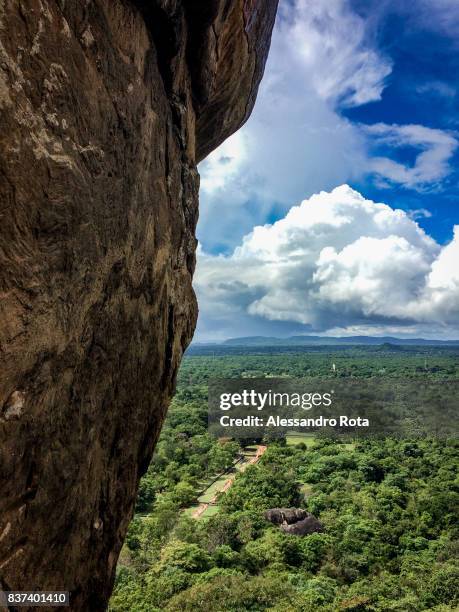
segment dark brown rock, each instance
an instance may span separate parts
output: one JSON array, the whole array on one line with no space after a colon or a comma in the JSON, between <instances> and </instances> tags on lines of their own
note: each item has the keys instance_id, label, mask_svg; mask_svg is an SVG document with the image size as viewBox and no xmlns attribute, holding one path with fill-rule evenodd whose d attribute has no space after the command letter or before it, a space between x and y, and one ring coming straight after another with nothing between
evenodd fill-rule
<instances>
[{"instance_id":1,"label":"dark brown rock","mask_svg":"<svg viewBox=\"0 0 459 612\"><path fill-rule=\"evenodd\" d=\"M277 0L222 0L203 3L181 0L3 0L0 4L0 216L0 587L7 589L70 589L73 610L103 610L111 591L117 558L132 512L138 481L148 464L173 390L179 360L194 331L197 309L191 283L195 262L195 230L198 202L197 162L240 126L252 109L267 53Z\"/></svg>"},{"instance_id":2,"label":"dark brown rock","mask_svg":"<svg viewBox=\"0 0 459 612\"><path fill-rule=\"evenodd\" d=\"M308 514L306 510L299 508L275 508L265 511L265 518L269 521L276 525L280 525L284 523L291 524L305 518Z\"/></svg>"},{"instance_id":3,"label":"dark brown rock","mask_svg":"<svg viewBox=\"0 0 459 612\"><path fill-rule=\"evenodd\" d=\"M304 536L314 533L323 531L323 526L321 522L315 517L311 514L308 514L305 518L291 524L284 524L280 525L280 529L286 533L293 535Z\"/></svg>"},{"instance_id":4,"label":"dark brown rock","mask_svg":"<svg viewBox=\"0 0 459 612\"><path fill-rule=\"evenodd\" d=\"M272 523L279 526L282 531L294 535L304 536L313 533L323 531L323 526L321 522L310 513L303 509L299 508L275 508L265 511L265 518Z\"/></svg>"}]
</instances>

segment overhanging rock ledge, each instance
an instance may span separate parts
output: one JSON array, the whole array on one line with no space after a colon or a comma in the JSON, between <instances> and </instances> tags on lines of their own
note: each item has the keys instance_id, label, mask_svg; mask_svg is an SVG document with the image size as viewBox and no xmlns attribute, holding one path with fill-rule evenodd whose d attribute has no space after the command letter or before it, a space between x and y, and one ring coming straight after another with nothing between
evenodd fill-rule
<instances>
[{"instance_id":1,"label":"overhanging rock ledge","mask_svg":"<svg viewBox=\"0 0 459 612\"><path fill-rule=\"evenodd\" d=\"M105 610L113 584L116 562L132 513L139 478L148 465L174 387L177 368L195 327L197 307L191 284L195 261L199 177L195 165L245 121L252 109L268 50L278 0L212 0L205 2L178 0L6 0L0 3L0 485L0 587L13 590L70 590L73 610Z\"/></svg>"}]
</instances>

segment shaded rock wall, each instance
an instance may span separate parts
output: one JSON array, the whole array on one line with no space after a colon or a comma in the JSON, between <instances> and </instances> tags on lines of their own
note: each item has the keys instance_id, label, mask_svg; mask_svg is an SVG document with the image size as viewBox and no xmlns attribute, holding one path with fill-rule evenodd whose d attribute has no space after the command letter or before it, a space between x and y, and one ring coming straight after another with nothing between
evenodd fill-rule
<instances>
[{"instance_id":1,"label":"shaded rock wall","mask_svg":"<svg viewBox=\"0 0 459 612\"><path fill-rule=\"evenodd\" d=\"M103 610L111 591L117 558L133 509L138 480L148 464L173 390L177 368L194 329L198 309L191 284L195 261L199 179L195 164L242 124L251 111L267 54L277 0L236 0L196 2L181 0L0 0L0 587L13 590L70 589L73 610Z\"/></svg>"}]
</instances>

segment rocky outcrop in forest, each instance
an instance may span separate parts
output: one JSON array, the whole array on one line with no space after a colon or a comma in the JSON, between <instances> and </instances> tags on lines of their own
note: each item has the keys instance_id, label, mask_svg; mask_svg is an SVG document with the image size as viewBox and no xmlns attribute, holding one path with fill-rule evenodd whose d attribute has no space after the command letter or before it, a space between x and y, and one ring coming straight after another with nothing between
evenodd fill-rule
<instances>
[{"instance_id":1,"label":"rocky outcrop in forest","mask_svg":"<svg viewBox=\"0 0 459 612\"><path fill-rule=\"evenodd\" d=\"M195 257L199 178L195 165L244 122L251 112L267 56L277 0L135 0L3 0L0 4L0 450L0 587L13 590L70 590L73 610L104 610L112 588L116 562L132 513L139 478L149 463L175 383L177 367L194 330L197 308L192 286Z\"/></svg>"},{"instance_id":2,"label":"rocky outcrop in forest","mask_svg":"<svg viewBox=\"0 0 459 612\"><path fill-rule=\"evenodd\" d=\"M299 508L273 508L265 511L265 519L276 525L285 533L293 535L304 536L323 531L323 525L315 516L303 509Z\"/></svg>"}]
</instances>

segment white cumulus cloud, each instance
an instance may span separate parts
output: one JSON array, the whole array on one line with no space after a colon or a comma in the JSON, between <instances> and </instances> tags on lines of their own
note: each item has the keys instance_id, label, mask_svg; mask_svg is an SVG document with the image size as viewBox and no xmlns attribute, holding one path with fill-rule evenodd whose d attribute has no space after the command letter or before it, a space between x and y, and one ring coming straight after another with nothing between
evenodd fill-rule
<instances>
[{"instance_id":1,"label":"white cumulus cloud","mask_svg":"<svg viewBox=\"0 0 459 612\"><path fill-rule=\"evenodd\" d=\"M254 227L229 256L207 254L200 248L195 283L201 310L198 339L215 338L217 329L222 337L279 330L282 323L285 330L330 332L337 329L344 333L367 330L371 333L399 330L403 334L426 332L444 335L459 328L459 227L448 245L442 246L428 236L406 212L367 199L346 185L329 192L320 192L292 208L285 216L274 224Z\"/></svg>"}]
</instances>

